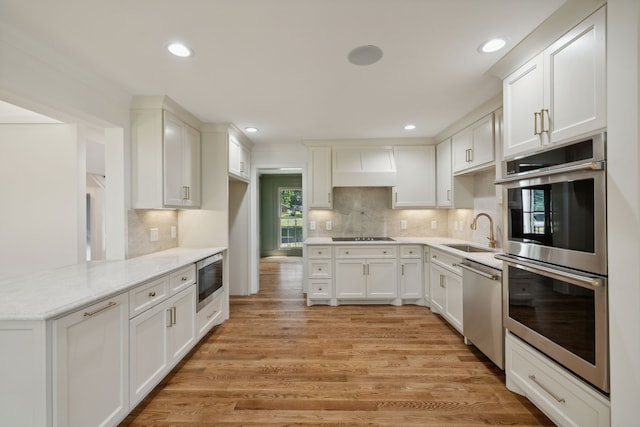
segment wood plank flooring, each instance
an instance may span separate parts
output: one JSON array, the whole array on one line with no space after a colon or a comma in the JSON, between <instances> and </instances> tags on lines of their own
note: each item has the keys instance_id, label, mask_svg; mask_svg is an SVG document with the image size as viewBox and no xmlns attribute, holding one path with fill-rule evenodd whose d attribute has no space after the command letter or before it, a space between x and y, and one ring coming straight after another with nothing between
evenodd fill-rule
<instances>
[{"instance_id":1,"label":"wood plank flooring","mask_svg":"<svg viewBox=\"0 0 640 427\"><path fill-rule=\"evenodd\" d=\"M300 258L264 258L261 263L261 292L251 297L230 297L230 320L214 329L130 415L120 426L403 426L484 426L488 425L549 426L554 424L525 399L504 388L504 374L473 347L466 346L459 334L425 307L411 306L306 306L301 287L302 267Z\"/></svg>"}]
</instances>

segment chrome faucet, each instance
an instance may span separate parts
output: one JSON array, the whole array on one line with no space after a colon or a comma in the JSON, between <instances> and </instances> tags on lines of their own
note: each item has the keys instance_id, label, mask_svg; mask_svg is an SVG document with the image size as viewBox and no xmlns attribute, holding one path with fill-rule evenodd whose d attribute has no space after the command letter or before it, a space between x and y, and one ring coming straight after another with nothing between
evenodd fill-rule
<instances>
[{"instance_id":1,"label":"chrome faucet","mask_svg":"<svg viewBox=\"0 0 640 427\"><path fill-rule=\"evenodd\" d=\"M472 222L470 226L471 230L476 230L477 228L477 221L480 216L484 216L488 218L490 228L488 240L489 240L489 247L491 248L495 248L497 243L494 237L494 233L493 222L492 218L487 214L485 213L478 213Z\"/></svg>"}]
</instances>

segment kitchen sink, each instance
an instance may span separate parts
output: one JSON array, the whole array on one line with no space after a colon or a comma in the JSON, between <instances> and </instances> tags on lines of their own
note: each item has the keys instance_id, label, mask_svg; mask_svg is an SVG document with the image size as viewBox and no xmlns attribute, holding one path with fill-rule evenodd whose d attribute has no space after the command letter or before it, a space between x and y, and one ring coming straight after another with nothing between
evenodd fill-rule
<instances>
[{"instance_id":1,"label":"kitchen sink","mask_svg":"<svg viewBox=\"0 0 640 427\"><path fill-rule=\"evenodd\" d=\"M495 252L495 250L474 246L467 244L445 244L444 246L465 252L474 253L480 253L484 252L486 253Z\"/></svg>"},{"instance_id":2,"label":"kitchen sink","mask_svg":"<svg viewBox=\"0 0 640 427\"><path fill-rule=\"evenodd\" d=\"M333 241L342 242L368 242L391 241L395 241L394 239L387 237L333 237L332 239Z\"/></svg>"}]
</instances>

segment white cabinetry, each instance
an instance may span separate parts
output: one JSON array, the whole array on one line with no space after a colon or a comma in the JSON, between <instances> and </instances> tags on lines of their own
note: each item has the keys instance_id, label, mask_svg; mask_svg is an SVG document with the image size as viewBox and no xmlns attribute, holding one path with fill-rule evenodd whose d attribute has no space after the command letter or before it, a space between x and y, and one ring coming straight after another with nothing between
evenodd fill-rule
<instances>
[{"instance_id":1,"label":"white cabinetry","mask_svg":"<svg viewBox=\"0 0 640 427\"><path fill-rule=\"evenodd\" d=\"M536 150L546 144L554 144L566 142L575 137L599 130L606 126L606 89L605 68L606 64L605 11L603 7L562 37L536 57L507 77L503 83L504 129L503 154L506 159L522 153Z\"/></svg>"},{"instance_id":2,"label":"white cabinetry","mask_svg":"<svg viewBox=\"0 0 640 427\"><path fill-rule=\"evenodd\" d=\"M452 146L451 137L439 143L436 147L436 159L437 177L436 198L438 207L465 208L472 208L474 195L473 188L473 181L471 176L453 176L452 169Z\"/></svg>"},{"instance_id":3,"label":"white cabinetry","mask_svg":"<svg viewBox=\"0 0 640 427\"><path fill-rule=\"evenodd\" d=\"M309 183L308 187L310 192L308 199L310 208L332 208L332 175L331 168L332 156L330 147L309 147Z\"/></svg>"},{"instance_id":4,"label":"white cabinetry","mask_svg":"<svg viewBox=\"0 0 640 427\"><path fill-rule=\"evenodd\" d=\"M423 274L422 247L413 245L402 245L400 248L400 297L404 300L416 300L420 305L424 304L423 283Z\"/></svg>"},{"instance_id":5,"label":"white cabinetry","mask_svg":"<svg viewBox=\"0 0 640 427\"><path fill-rule=\"evenodd\" d=\"M172 274L154 280L138 289L130 292L130 299L136 298L140 301L145 293L149 299L155 301L147 310L132 318L130 322L130 403L132 407L141 401L169 371L195 344L196 332L195 312L196 300L195 269L193 265ZM158 295L156 289L172 289L162 300L155 299Z\"/></svg>"},{"instance_id":6,"label":"white cabinetry","mask_svg":"<svg viewBox=\"0 0 640 427\"><path fill-rule=\"evenodd\" d=\"M148 109L132 110L131 116L132 124L132 179L133 207L137 209L149 209L171 207L199 207L201 182L200 171L200 132L183 121L171 112L158 108Z\"/></svg>"},{"instance_id":7,"label":"white cabinetry","mask_svg":"<svg viewBox=\"0 0 640 427\"><path fill-rule=\"evenodd\" d=\"M305 266L307 281L307 304L311 305L318 302L326 302L333 298L333 290L332 257L333 251L331 246L319 245L306 245L305 250L306 263Z\"/></svg>"},{"instance_id":8,"label":"white cabinetry","mask_svg":"<svg viewBox=\"0 0 640 427\"><path fill-rule=\"evenodd\" d=\"M129 320L128 297L125 293L70 314L54 322L54 363L53 379L54 387L53 400L54 426L105 426L117 424L129 411L128 387L129 367Z\"/></svg>"},{"instance_id":9,"label":"white cabinetry","mask_svg":"<svg viewBox=\"0 0 640 427\"><path fill-rule=\"evenodd\" d=\"M462 305L463 301L462 288L462 272L458 266L462 260L447 253L432 248L430 251L430 282L431 310L439 314L461 333L463 329L463 318Z\"/></svg>"},{"instance_id":10,"label":"white cabinetry","mask_svg":"<svg viewBox=\"0 0 640 427\"><path fill-rule=\"evenodd\" d=\"M436 169L435 146L395 146L394 151L397 173L397 184L393 189L393 208L436 207Z\"/></svg>"},{"instance_id":11,"label":"white cabinetry","mask_svg":"<svg viewBox=\"0 0 640 427\"><path fill-rule=\"evenodd\" d=\"M362 186L366 187L377 186L395 186L397 183L397 175L393 147L382 146L378 147L341 147L332 149L332 180L333 186Z\"/></svg>"},{"instance_id":12,"label":"white cabinetry","mask_svg":"<svg viewBox=\"0 0 640 427\"><path fill-rule=\"evenodd\" d=\"M231 176L247 182L250 180L250 150L242 144L233 136L229 135L228 140L228 172Z\"/></svg>"},{"instance_id":13,"label":"white cabinetry","mask_svg":"<svg viewBox=\"0 0 640 427\"><path fill-rule=\"evenodd\" d=\"M347 299L352 300L391 300L396 298L398 294L397 251L397 246L372 246L348 246L336 248L335 271L335 277L336 299L341 300Z\"/></svg>"},{"instance_id":14,"label":"white cabinetry","mask_svg":"<svg viewBox=\"0 0 640 427\"><path fill-rule=\"evenodd\" d=\"M494 133L493 114L489 114L475 123L456 134L452 138L452 152L453 170L454 174L477 170L483 167L491 166L494 159Z\"/></svg>"},{"instance_id":15,"label":"white cabinetry","mask_svg":"<svg viewBox=\"0 0 640 427\"><path fill-rule=\"evenodd\" d=\"M555 423L559 426L606 427L610 426L610 401L585 384L559 365L508 332L505 339L505 362L506 386L510 390L527 397Z\"/></svg>"}]
</instances>

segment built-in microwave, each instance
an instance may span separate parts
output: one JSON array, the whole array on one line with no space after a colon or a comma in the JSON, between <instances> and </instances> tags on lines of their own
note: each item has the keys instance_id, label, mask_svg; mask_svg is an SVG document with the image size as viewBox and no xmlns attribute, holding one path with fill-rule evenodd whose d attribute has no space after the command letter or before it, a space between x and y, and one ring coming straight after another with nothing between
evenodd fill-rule
<instances>
[{"instance_id":1,"label":"built-in microwave","mask_svg":"<svg viewBox=\"0 0 640 427\"><path fill-rule=\"evenodd\" d=\"M202 260L196 263L197 275L198 300L197 302L196 311L200 311L204 307L212 300L223 291L223 269L224 259L222 253L218 253Z\"/></svg>"},{"instance_id":2,"label":"built-in microwave","mask_svg":"<svg viewBox=\"0 0 640 427\"><path fill-rule=\"evenodd\" d=\"M505 162L506 176L496 183L504 185L505 252L516 256L607 276L606 189L605 156L605 134L601 133L565 146L511 160Z\"/></svg>"}]
</instances>

